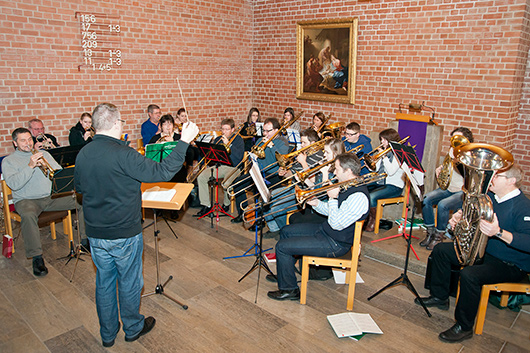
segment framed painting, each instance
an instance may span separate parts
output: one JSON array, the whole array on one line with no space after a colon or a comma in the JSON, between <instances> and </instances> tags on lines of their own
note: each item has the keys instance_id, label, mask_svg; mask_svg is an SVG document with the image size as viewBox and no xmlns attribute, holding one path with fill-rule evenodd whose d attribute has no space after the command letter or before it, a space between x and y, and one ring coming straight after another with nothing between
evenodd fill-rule
<instances>
[{"instance_id":1,"label":"framed painting","mask_svg":"<svg viewBox=\"0 0 530 353\"><path fill-rule=\"evenodd\" d=\"M355 104L355 89L358 24L358 18L308 21L297 22L297 54L296 95L297 99L333 102L351 104Z\"/></svg>"}]
</instances>

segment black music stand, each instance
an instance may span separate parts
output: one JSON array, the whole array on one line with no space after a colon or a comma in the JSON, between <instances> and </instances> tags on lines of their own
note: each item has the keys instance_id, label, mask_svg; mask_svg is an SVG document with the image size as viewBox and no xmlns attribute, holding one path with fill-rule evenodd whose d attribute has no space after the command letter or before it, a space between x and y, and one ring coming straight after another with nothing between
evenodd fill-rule
<instances>
[{"instance_id":1,"label":"black music stand","mask_svg":"<svg viewBox=\"0 0 530 353\"><path fill-rule=\"evenodd\" d=\"M404 171L408 178L407 185L407 197L411 186L411 184L420 203L423 199L423 197L415 179L410 172L411 168L423 172L423 169L412 147L398 144L390 142L396 157L400 162L401 167ZM406 235L405 224L403 230L403 234L398 235L405 237L407 244L407 249L403 273L397 278L369 297L368 300L370 300L378 295L387 289L401 284L406 286L414 295L418 300L429 317L433 317L432 316L410 280L407 274L409 262L410 251L412 247L411 242L413 227L413 221L410 221L410 232ZM414 219L416 201L412 201L412 220ZM408 166L410 162L411 167ZM405 216L405 223L407 218Z\"/></svg>"},{"instance_id":2,"label":"black music stand","mask_svg":"<svg viewBox=\"0 0 530 353\"><path fill-rule=\"evenodd\" d=\"M169 201L149 200L142 199L142 207L147 208L153 208L153 214L154 235L155 247L156 273L156 279L157 283L154 290L141 296L145 297L157 294L162 295L166 297L182 307L185 311L189 307L176 299L164 292L164 288L169 281L173 279L172 275L162 284L160 280L160 269L158 237L160 232L157 228L157 220L156 209L162 209L179 210L187 198L193 188L193 184L164 182L158 183L142 183L142 192L151 191L153 188L162 191L161 189L172 189L176 190L175 194ZM171 231L176 235L170 227Z\"/></svg>"},{"instance_id":3,"label":"black music stand","mask_svg":"<svg viewBox=\"0 0 530 353\"><path fill-rule=\"evenodd\" d=\"M202 216L198 218L199 220L209 215L211 222L211 228L213 228L213 219L215 213L216 223L216 233L218 230L218 226L220 218L219 212L234 219L234 217L222 209L218 201L218 193L220 184L218 174L218 169L220 165L233 166L228 152L224 144L215 144L197 141L196 140L196 145L204 156L205 160L205 163L215 163L216 175L214 179L213 172L213 168L211 171L211 176L209 180L210 192L211 210Z\"/></svg>"}]
</instances>

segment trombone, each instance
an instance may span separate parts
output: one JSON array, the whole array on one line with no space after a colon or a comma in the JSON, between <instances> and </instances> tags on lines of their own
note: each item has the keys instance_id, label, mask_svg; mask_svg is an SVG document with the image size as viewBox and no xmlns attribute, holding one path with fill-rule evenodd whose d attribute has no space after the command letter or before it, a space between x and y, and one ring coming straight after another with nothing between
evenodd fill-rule
<instances>
[{"instance_id":1,"label":"trombone","mask_svg":"<svg viewBox=\"0 0 530 353\"><path fill-rule=\"evenodd\" d=\"M385 148L387 149L382 150L382 144L377 147L377 148L370 152L365 154L361 159L364 159L365 164L368 169L372 171L376 171L376 165L378 161L384 157L387 153L391 151L391 147ZM402 144L407 141L410 137L409 135L398 142L400 144Z\"/></svg>"},{"instance_id":2,"label":"trombone","mask_svg":"<svg viewBox=\"0 0 530 353\"><path fill-rule=\"evenodd\" d=\"M281 154L276 150L275 155L276 159L279 166L284 169L288 169L291 164L294 163L294 160L299 154L307 152L308 156L324 149L324 144L331 138L326 138L315 142L305 147L287 154Z\"/></svg>"},{"instance_id":3,"label":"trombone","mask_svg":"<svg viewBox=\"0 0 530 353\"><path fill-rule=\"evenodd\" d=\"M260 145L256 145L252 147L251 151L261 159L265 159L265 149L270 142L275 139L278 134L282 133L282 131L286 130L304 114L304 111L301 111L295 118L286 123L278 129L274 135L263 143L260 143Z\"/></svg>"},{"instance_id":4,"label":"trombone","mask_svg":"<svg viewBox=\"0 0 530 353\"><path fill-rule=\"evenodd\" d=\"M321 130L325 127L326 123L329 121L332 116L332 113L331 113L326 117L325 118L323 122L322 120L322 123L319 128L315 130L318 133L316 134L320 134ZM313 125L310 127L314 129L316 127Z\"/></svg>"}]
</instances>

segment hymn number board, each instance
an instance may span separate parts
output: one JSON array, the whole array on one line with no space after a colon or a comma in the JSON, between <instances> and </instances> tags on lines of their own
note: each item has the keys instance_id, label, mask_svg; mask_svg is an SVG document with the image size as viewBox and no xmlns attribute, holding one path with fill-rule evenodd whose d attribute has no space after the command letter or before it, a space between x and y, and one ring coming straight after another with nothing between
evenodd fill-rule
<instances>
[{"instance_id":1,"label":"hymn number board","mask_svg":"<svg viewBox=\"0 0 530 353\"><path fill-rule=\"evenodd\" d=\"M96 71L110 71L115 68L119 68L123 62L121 47L121 40L120 35L124 29L120 25L120 17L105 14L89 13L76 13L76 17L79 21L81 37L81 52L82 62L78 67L89 67Z\"/></svg>"}]
</instances>

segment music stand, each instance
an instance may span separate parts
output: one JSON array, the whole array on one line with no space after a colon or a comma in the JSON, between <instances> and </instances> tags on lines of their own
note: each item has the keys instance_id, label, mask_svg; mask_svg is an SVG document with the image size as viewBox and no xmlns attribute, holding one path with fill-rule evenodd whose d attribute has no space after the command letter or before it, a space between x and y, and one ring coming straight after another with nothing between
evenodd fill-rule
<instances>
[{"instance_id":1,"label":"music stand","mask_svg":"<svg viewBox=\"0 0 530 353\"><path fill-rule=\"evenodd\" d=\"M402 221L403 222L401 226L402 232L397 234L385 237L380 239L372 240L371 243L379 242L399 237L404 237L406 241L410 237L417 239L418 238L406 232L406 225L407 225L410 190L411 185L413 186L415 193L421 201L422 197L421 192L418 186L417 177L413 177L410 170L414 168L415 173L424 173L423 167L421 165L413 147L400 144L394 142L390 142L390 145L394 154L394 158L398 160L401 168L407 176L404 201L406 206L405 215ZM419 257L414 249L412 245L410 245L411 249L418 261ZM414 214L412 214L411 229L413 228Z\"/></svg>"},{"instance_id":2,"label":"music stand","mask_svg":"<svg viewBox=\"0 0 530 353\"><path fill-rule=\"evenodd\" d=\"M229 154L224 144L215 144L196 141L196 145L204 156L205 160L205 163L215 163L216 175L214 179L213 174L213 168L211 171L211 176L209 181L210 187L210 192L211 210L202 216L198 218L199 220L209 215L211 222L211 228L213 228L213 219L215 213L216 223L216 233L218 230L218 226L220 218L219 213L234 218L233 216L223 210L218 201L218 192L220 184L218 174L218 169L220 165L232 166ZM215 197L214 194L214 189L215 191Z\"/></svg>"},{"instance_id":3,"label":"music stand","mask_svg":"<svg viewBox=\"0 0 530 353\"><path fill-rule=\"evenodd\" d=\"M179 305L185 310L188 309L188 306L180 302L171 296L164 292L164 288L173 277L171 274L163 284L160 281L160 270L159 253L158 236L160 231L157 228L157 221L156 210L158 209L179 210L182 206L193 188L193 184L183 183L160 182L158 183L142 183L141 187L142 193L149 191L153 193L159 191L167 193L168 191L175 190L173 196L168 199L164 198L149 200L142 199L142 207L147 208L153 208L153 214L154 236L155 246L156 268L156 277L157 283L153 292L142 295L143 298L151 295L158 294L163 295Z\"/></svg>"},{"instance_id":4,"label":"music stand","mask_svg":"<svg viewBox=\"0 0 530 353\"><path fill-rule=\"evenodd\" d=\"M73 146L57 147L46 151L50 154L60 166L64 168L75 165L75 161L78 154L81 149L85 145L75 145Z\"/></svg>"},{"instance_id":5,"label":"music stand","mask_svg":"<svg viewBox=\"0 0 530 353\"><path fill-rule=\"evenodd\" d=\"M411 169L419 170L423 170L412 147L401 145L391 142L392 149L400 162L401 166L408 178L407 185L407 198L409 195L411 184L419 201L421 202L423 198L417 182L416 178L412 176ZM407 252L406 252L404 268L402 274L397 278L369 297L368 300L370 300L378 295L387 289L401 284L406 286L416 297L429 317L432 316L414 287L407 274L410 254L410 250L413 249L411 242L413 226L413 222L411 220L409 234L406 233L406 224L407 216L405 216L403 229L403 233L396 236L404 236L407 243ZM417 202L413 201L412 206L412 220L413 220ZM412 166L410 168L408 163Z\"/></svg>"}]
</instances>

